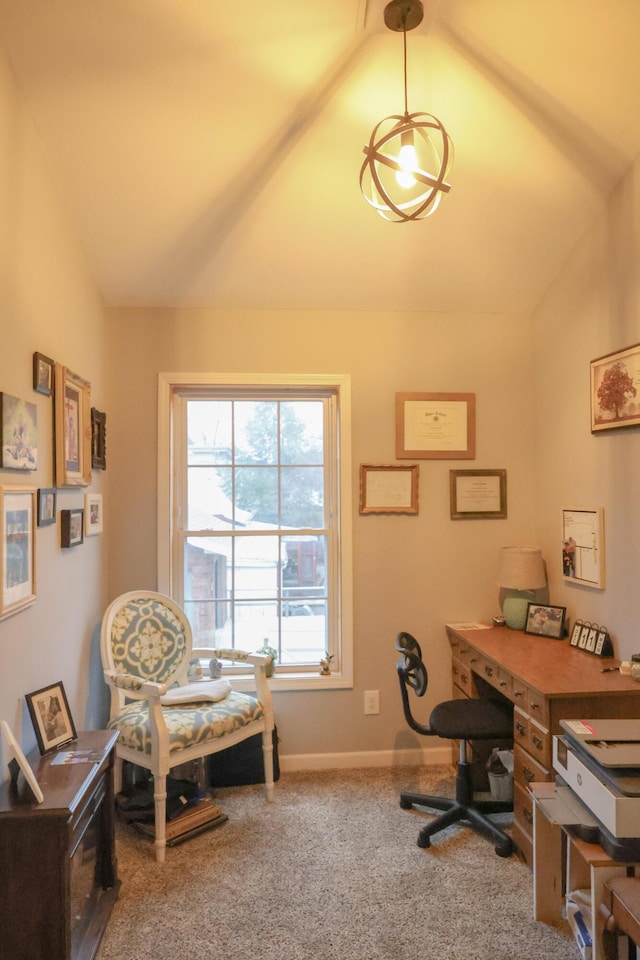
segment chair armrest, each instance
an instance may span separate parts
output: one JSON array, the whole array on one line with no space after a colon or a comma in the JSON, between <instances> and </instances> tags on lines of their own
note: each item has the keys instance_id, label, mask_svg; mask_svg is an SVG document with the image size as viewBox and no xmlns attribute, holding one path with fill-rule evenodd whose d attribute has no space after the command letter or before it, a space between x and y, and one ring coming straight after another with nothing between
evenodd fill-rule
<instances>
[{"instance_id":1,"label":"chair armrest","mask_svg":"<svg viewBox=\"0 0 640 960\"><path fill-rule=\"evenodd\" d=\"M146 681L134 675L118 673L114 671L104 671L105 681L111 686L117 687L126 691L128 696L132 698L139 699L159 698L165 694L167 690L166 684L159 683L152 681Z\"/></svg>"},{"instance_id":2,"label":"chair armrest","mask_svg":"<svg viewBox=\"0 0 640 960\"><path fill-rule=\"evenodd\" d=\"M267 655L252 653L238 649L220 648L207 651L208 655L211 657L224 660L248 662L254 666L266 666L270 659ZM194 655L198 655L199 651L193 651Z\"/></svg>"}]
</instances>

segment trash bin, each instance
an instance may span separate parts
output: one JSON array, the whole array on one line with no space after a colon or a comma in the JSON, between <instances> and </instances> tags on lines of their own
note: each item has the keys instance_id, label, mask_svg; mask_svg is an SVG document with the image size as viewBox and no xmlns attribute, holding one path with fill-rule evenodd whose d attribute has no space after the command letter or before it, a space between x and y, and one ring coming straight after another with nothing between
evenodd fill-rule
<instances>
[{"instance_id":1,"label":"trash bin","mask_svg":"<svg viewBox=\"0 0 640 960\"><path fill-rule=\"evenodd\" d=\"M494 748L487 762L487 771L491 796L493 800L504 801L513 801L513 752L509 750L502 750L498 748Z\"/></svg>"}]
</instances>

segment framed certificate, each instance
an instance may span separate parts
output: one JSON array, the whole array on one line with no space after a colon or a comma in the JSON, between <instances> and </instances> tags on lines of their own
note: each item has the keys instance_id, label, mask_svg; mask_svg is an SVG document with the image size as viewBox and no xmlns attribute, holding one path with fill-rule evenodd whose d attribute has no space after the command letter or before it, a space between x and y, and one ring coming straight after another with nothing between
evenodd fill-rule
<instances>
[{"instance_id":1,"label":"framed certificate","mask_svg":"<svg viewBox=\"0 0 640 960\"><path fill-rule=\"evenodd\" d=\"M450 470L450 501L451 519L506 518L507 512L506 469L492 470Z\"/></svg>"},{"instance_id":2,"label":"framed certificate","mask_svg":"<svg viewBox=\"0 0 640 960\"><path fill-rule=\"evenodd\" d=\"M396 393L396 458L401 459L475 459L475 393Z\"/></svg>"},{"instance_id":3,"label":"framed certificate","mask_svg":"<svg viewBox=\"0 0 640 960\"><path fill-rule=\"evenodd\" d=\"M364 465L360 466L360 501L359 510L360 514L418 514L418 465Z\"/></svg>"}]
</instances>

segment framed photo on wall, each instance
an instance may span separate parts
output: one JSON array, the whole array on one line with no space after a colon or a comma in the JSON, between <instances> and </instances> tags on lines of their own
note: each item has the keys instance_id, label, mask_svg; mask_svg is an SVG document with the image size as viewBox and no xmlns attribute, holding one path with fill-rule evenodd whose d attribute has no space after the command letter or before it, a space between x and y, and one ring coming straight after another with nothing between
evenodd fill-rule
<instances>
[{"instance_id":1,"label":"framed photo on wall","mask_svg":"<svg viewBox=\"0 0 640 960\"><path fill-rule=\"evenodd\" d=\"M45 526L55 523L56 519L56 490L53 488L40 488L37 492L37 520L38 526Z\"/></svg>"},{"instance_id":2,"label":"framed photo on wall","mask_svg":"<svg viewBox=\"0 0 640 960\"><path fill-rule=\"evenodd\" d=\"M28 471L37 469L38 459L37 405L5 393L0 393L0 420L2 428L2 451L0 466L4 469Z\"/></svg>"},{"instance_id":3,"label":"framed photo on wall","mask_svg":"<svg viewBox=\"0 0 640 960\"><path fill-rule=\"evenodd\" d=\"M505 469L484 470L450 470L450 511L451 519L499 519L507 518L507 474Z\"/></svg>"},{"instance_id":4,"label":"framed photo on wall","mask_svg":"<svg viewBox=\"0 0 640 960\"><path fill-rule=\"evenodd\" d=\"M32 604L36 598L35 533L36 513L36 488L17 486L1 486L0 491L0 532L1 542L0 565L0 619L7 617Z\"/></svg>"},{"instance_id":5,"label":"framed photo on wall","mask_svg":"<svg viewBox=\"0 0 640 960\"><path fill-rule=\"evenodd\" d=\"M403 459L475 459L475 393L396 393L396 458Z\"/></svg>"},{"instance_id":6,"label":"framed photo on wall","mask_svg":"<svg viewBox=\"0 0 640 960\"><path fill-rule=\"evenodd\" d=\"M591 431L593 432L640 425L640 396L636 386L640 381L640 343L606 355L591 361L590 368L591 396Z\"/></svg>"},{"instance_id":7,"label":"framed photo on wall","mask_svg":"<svg viewBox=\"0 0 640 960\"><path fill-rule=\"evenodd\" d=\"M61 547L68 548L81 544L84 538L84 509L66 509L61 511Z\"/></svg>"},{"instance_id":8,"label":"framed photo on wall","mask_svg":"<svg viewBox=\"0 0 640 960\"><path fill-rule=\"evenodd\" d=\"M605 585L604 520L604 509L599 507L568 507L562 509L562 559L564 580L596 588L603 589Z\"/></svg>"},{"instance_id":9,"label":"framed photo on wall","mask_svg":"<svg viewBox=\"0 0 640 960\"><path fill-rule=\"evenodd\" d=\"M91 464L92 468L106 470L106 414L92 407L91 410Z\"/></svg>"},{"instance_id":10,"label":"framed photo on wall","mask_svg":"<svg viewBox=\"0 0 640 960\"><path fill-rule=\"evenodd\" d=\"M47 396L51 396L54 388L54 360L36 351L33 355L33 390Z\"/></svg>"},{"instance_id":11,"label":"framed photo on wall","mask_svg":"<svg viewBox=\"0 0 640 960\"><path fill-rule=\"evenodd\" d=\"M55 364L55 394L54 398L55 418L55 453L56 487L88 485L91 481L91 430L90 407L90 384L60 364Z\"/></svg>"},{"instance_id":12,"label":"framed photo on wall","mask_svg":"<svg viewBox=\"0 0 640 960\"><path fill-rule=\"evenodd\" d=\"M84 509L85 527L84 532L85 536L92 536L103 532L103 512L102 495L89 493L85 495Z\"/></svg>"}]
</instances>

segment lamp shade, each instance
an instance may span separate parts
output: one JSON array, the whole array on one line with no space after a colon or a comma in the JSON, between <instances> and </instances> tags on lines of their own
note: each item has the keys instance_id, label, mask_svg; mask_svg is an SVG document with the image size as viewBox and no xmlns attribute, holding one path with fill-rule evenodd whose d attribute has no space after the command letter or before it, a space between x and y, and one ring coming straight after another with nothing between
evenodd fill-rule
<instances>
[{"instance_id":1,"label":"lamp shade","mask_svg":"<svg viewBox=\"0 0 640 960\"><path fill-rule=\"evenodd\" d=\"M507 546L500 549L497 583L506 591L502 606L502 610L507 624L511 629L524 629L528 605L535 590L546 586L546 576L541 551L538 547L522 546Z\"/></svg>"}]
</instances>

